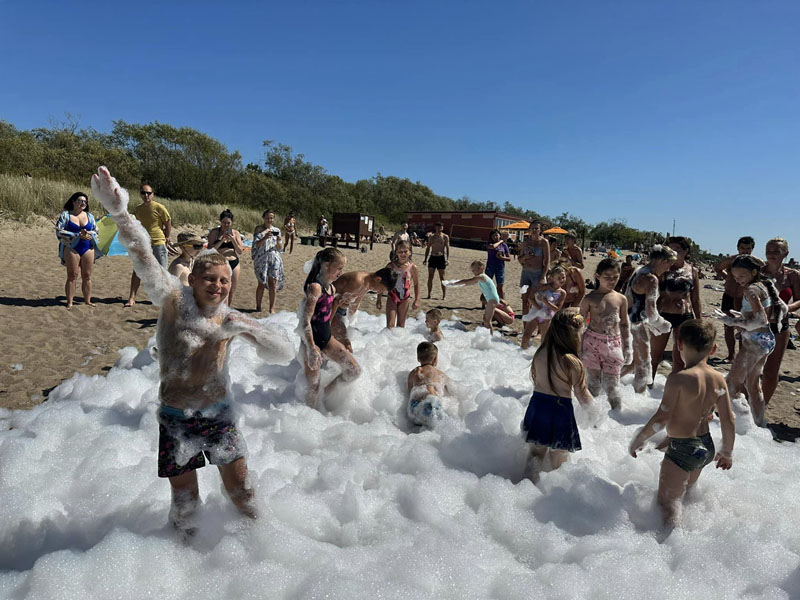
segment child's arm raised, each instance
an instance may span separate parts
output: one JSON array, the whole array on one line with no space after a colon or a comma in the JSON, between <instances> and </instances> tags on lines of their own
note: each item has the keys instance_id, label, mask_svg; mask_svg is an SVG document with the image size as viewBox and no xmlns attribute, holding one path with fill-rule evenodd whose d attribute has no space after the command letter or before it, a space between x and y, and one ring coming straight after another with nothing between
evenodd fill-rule
<instances>
[{"instance_id":1,"label":"child's arm raised","mask_svg":"<svg viewBox=\"0 0 800 600\"><path fill-rule=\"evenodd\" d=\"M735 417L732 409L728 391L724 381L720 375L720 388L714 391L717 393L717 400L716 405L721 427L723 441L721 450L717 452L715 459L717 463L717 467L726 470L732 468L732 455L735 437Z\"/></svg>"},{"instance_id":2,"label":"child's arm raised","mask_svg":"<svg viewBox=\"0 0 800 600\"><path fill-rule=\"evenodd\" d=\"M472 285L477 284L480 279L480 275L475 277L449 282L448 283L449 286L455 286Z\"/></svg>"},{"instance_id":3,"label":"child's arm raised","mask_svg":"<svg viewBox=\"0 0 800 600\"><path fill-rule=\"evenodd\" d=\"M768 325L768 319L760 297L751 284L744 291L744 295L750 303L752 310L749 317L745 317L741 312L730 310L731 316L723 313L718 309L715 310L714 316L718 318L723 324L742 328L749 331L760 329Z\"/></svg>"},{"instance_id":4,"label":"child's arm raised","mask_svg":"<svg viewBox=\"0 0 800 600\"><path fill-rule=\"evenodd\" d=\"M182 287L180 280L168 273L159 263L152 253L150 236L144 228L127 210L129 198L127 191L119 186L106 167L101 166L91 180L91 185L94 196L99 199L117 225L119 232L119 239L130 255L136 273L140 278L151 301L156 305L162 305L166 297Z\"/></svg>"},{"instance_id":5,"label":"child's arm raised","mask_svg":"<svg viewBox=\"0 0 800 600\"><path fill-rule=\"evenodd\" d=\"M679 373L668 375L665 385L662 400L660 405L656 412L642 429L641 428L637 434L631 442L629 449L630 454L635 458L647 440L664 427L669 420L671 411L676 407L680 389L680 384L676 379Z\"/></svg>"}]
</instances>

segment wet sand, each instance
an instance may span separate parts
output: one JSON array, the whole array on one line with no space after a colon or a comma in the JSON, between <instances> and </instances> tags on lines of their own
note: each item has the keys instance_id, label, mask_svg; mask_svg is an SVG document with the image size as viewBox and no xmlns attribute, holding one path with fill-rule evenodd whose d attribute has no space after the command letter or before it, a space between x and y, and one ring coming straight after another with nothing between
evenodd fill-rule
<instances>
[{"instance_id":1,"label":"wet sand","mask_svg":"<svg viewBox=\"0 0 800 600\"><path fill-rule=\"evenodd\" d=\"M138 304L130 308L123 307L129 288L131 265L129 257L105 257L96 262L92 279L95 308L83 305L79 282L75 306L70 311L65 308L64 287L66 272L58 260L56 239L52 229L43 222L39 225L25 225L11 221L0 222L0 259L7 270L0 280L0 328L3 332L4 356L0 369L0 408L29 408L45 401L50 390L77 372L88 375L102 375L115 364L120 349L128 346L143 347L154 333L158 311L141 291ZM766 413L772 429L787 438L800 434L800 352L800 351L787 350L781 368L781 381ZM447 318L455 317L470 329L480 323L482 316L478 287L448 288L446 300L442 300L438 277L433 287L433 298L425 301L427 269L422 266L423 249L414 248L415 263L420 269L421 309L441 308ZM320 248L296 243L293 254L283 254L287 284L277 296L276 309L295 311L302 296L303 266ZM247 251L241 261L240 278L232 306L258 317L267 315L254 313L256 281L250 257ZM387 264L389 244L376 244L373 250L363 253L353 248L341 248L348 259L346 270L377 270ZM486 252L453 248L446 279L470 277L469 263L477 258L485 259ZM520 267L514 260L506 269L506 295L517 313L521 312L521 300L517 297ZM702 288L701 293L704 313L709 313L721 303L721 290ZM503 335L518 341L522 323L518 319ZM377 310L372 296L365 299L361 308L375 314ZM600 258L586 255L589 277ZM717 342L720 356L726 355L720 324ZM701 279L701 285L709 284L721 288L721 282ZM719 365L720 370L727 371L727 365Z\"/></svg>"}]
</instances>

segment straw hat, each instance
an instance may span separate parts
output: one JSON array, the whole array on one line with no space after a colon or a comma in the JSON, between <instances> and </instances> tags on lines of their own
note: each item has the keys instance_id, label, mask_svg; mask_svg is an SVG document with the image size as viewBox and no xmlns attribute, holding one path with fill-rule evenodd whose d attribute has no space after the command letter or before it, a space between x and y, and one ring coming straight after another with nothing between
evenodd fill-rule
<instances>
[{"instance_id":1,"label":"straw hat","mask_svg":"<svg viewBox=\"0 0 800 600\"><path fill-rule=\"evenodd\" d=\"M205 240L201 237L193 233L189 232L183 232L178 234L177 239L177 245L182 246L186 245L205 244Z\"/></svg>"}]
</instances>

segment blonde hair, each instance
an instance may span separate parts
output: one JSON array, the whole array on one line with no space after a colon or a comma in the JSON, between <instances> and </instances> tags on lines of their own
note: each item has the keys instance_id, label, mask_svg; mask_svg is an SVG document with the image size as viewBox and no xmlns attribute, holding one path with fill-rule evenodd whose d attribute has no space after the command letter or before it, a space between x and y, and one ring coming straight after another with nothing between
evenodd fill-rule
<instances>
[{"instance_id":1,"label":"blonde hair","mask_svg":"<svg viewBox=\"0 0 800 600\"><path fill-rule=\"evenodd\" d=\"M435 309L431 309L426 312L426 317L429 317L434 320L441 321L443 314L442 316L442 311L440 309L434 308Z\"/></svg>"},{"instance_id":2,"label":"blonde hair","mask_svg":"<svg viewBox=\"0 0 800 600\"><path fill-rule=\"evenodd\" d=\"M789 246L788 242L785 238L781 237L774 237L767 241L766 245L776 244L782 247L784 256L788 255L789 251Z\"/></svg>"},{"instance_id":3,"label":"blonde hair","mask_svg":"<svg viewBox=\"0 0 800 600\"><path fill-rule=\"evenodd\" d=\"M484 263L480 260L476 260L471 262L471 268L478 267L482 269L484 269L485 268Z\"/></svg>"},{"instance_id":4,"label":"blonde hair","mask_svg":"<svg viewBox=\"0 0 800 600\"><path fill-rule=\"evenodd\" d=\"M568 308L557 311L553 317L550 326L534 356L531 366L531 377L536 384L535 360L539 353L546 352L548 367L548 381L550 388L554 389L552 376L555 364L559 366L563 372L569 373L571 366L576 366L580 369L581 379L586 372L580 360L581 332L584 326L585 320L580 314L577 308Z\"/></svg>"},{"instance_id":5,"label":"blonde hair","mask_svg":"<svg viewBox=\"0 0 800 600\"><path fill-rule=\"evenodd\" d=\"M205 270L211 266L219 266L226 265L230 268L230 264L226 257L225 257L215 250L208 250L210 251L201 252L194 260L191 272L192 275L202 274Z\"/></svg>"},{"instance_id":6,"label":"blonde hair","mask_svg":"<svg viewBox=\"0 0 800 600\"><path fill-rule=\"evenodd\" d=\"M567 270L558 262L554 262L556 263L552 263L546 275L548 279L554 276L559 273L564 273L566 276Z\"/></svg>"}]
</instances>

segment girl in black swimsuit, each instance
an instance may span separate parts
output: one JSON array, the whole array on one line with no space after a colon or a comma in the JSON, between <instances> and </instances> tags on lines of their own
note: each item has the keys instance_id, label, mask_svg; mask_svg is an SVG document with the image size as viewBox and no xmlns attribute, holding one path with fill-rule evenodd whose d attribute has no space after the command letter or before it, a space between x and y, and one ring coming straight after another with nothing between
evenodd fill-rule
<instances>
[{"instance_id":1,"label":"girl in black swimsuit","mask_svg":"<svg viewBox=\"0 0 800 600\"><path fill-rule=\"evenodd\" d=\"M207 245L209 249L215 249L229 260L229 264L232 271L231 286L227 301L228 305L232 305L232 301L237 284L240 270L239 263L239 257L245 248L240 233L236 230L232 229L233 217L233 212L226 208L220 215L220 226L209 231Z\"/></svg>"},{"instance_id":2,"label":"girl in black swimsuit","mask_svg":"<svg viewBox=\"0 0 800 600\"><path fill-rule=\"evenodd\" d=\"M682 236L668 237L667 245L677 253L677 259L669 270L661 277L659 304L659 314L672 325L673 346L672 359L672 373L683 370L684 364L679 352L675 351L678 327L688 319L703 317L699 291L699 278L697 269L686 261L691 248L689 240ZM652 375L655 376L670 337L670 333L651 336Z\"/></svg>"}]
</instances>

